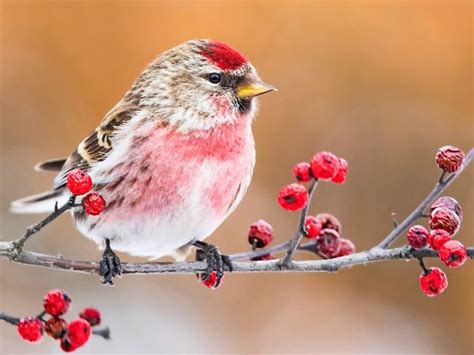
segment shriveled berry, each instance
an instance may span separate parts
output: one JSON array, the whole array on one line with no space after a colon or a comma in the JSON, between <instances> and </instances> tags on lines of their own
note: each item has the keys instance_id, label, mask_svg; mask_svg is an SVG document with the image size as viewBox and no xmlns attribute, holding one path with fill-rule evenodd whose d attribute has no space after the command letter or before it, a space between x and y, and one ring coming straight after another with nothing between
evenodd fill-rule
<instances>
[{"instance_id":1,"label":"shriveled berry","mask_svg":"<svg viewBox=\"0 0 474 355\"><path fill-rule=\"evenodd\" d=\"M104 211L106 206L106 202L103 197L99 194L95 192L93 192L84 197L82 201L82 203L86 213L89 215L95 216L99 215Z\"/></svg>"},{"instance_id":2,"label":"shriveled berry","mask_svg":"<svg viewBox=\"0 0 474 355\"><path fill-rule=\"evenodd\" d=\"M44 303L43 303L45 311L49 314L53 316L59 316L65 314L69 308L71 302L71 298L69 296L65 291L58 289L53 289L46 294L44 299Z\"/></svg>"},{"instance_id":3,"label":"shriveled berry","mask_svg":"<svg viewBox=\"0 0 474 355\"><path fill-rule=\"evenodd\" d=\"M305 207L309 199L309 195L305 187L297 183L293 183L282 188L279 193L278 197L278 201L281 207L286 210L292 211L299 210Z\"/></svg>"},{"instance_id":4,"label":"shriveled berry","mask_svg":"<svg viewBox=\"0 0 474 355\"><path fill-rule=\"evenodd\" d=\"M61 349L65 352L72 352L76 350L79 346L78 346L75 344L71 343L71 342L68 337L65 337L61 339L60 345Z\"/></svg>"},{"instance_id":5,"label":"shriveled berry","mask_svg":"<svg viewBox=\"0 0 474 355\"><path fill-rule=\"evenodd\" d=\"M428 237L429 233L426 228L420 225L416 225L411 227L410 227L407 233L407 241L410 246L414 248L419 249L425 247L428 243Z\"/></svg>"},{"instance_id":6,"label":"shriveled berry","mask_svg":"<svg viewBox=\"0 0 474 355\"><path fill-rule=\"evenodd\" d=\"M464 152L458 148L453 146L444 146L438 149L436 156L436 162L440 169L446 172L451 173L456 172L461 166L465 156Z\"/></svg>"},{"instance_id":7,"label":"shriveled berry","mask_svg":"<svg viewBox=\"0 0 474 355\"><path fill-rule=\"evenodd\" d=\"M92 180L90 176L85 172L79 169L76 169L68 173L66 181L66 184L70 192L74 195L82 195L87 193L91 190L92 186Z\"/></svg>"},{"instance_id":8,"label":"shriveled berry","mask_svg":"<svg viewBox=\"0 0 474 355\"><path fill-rule=\"evenodd\" d=\"M46 333L50 336L55 339L59 339L63 338L66 334L68 325L66 321L62 318L58 317L53 317L46 321L45 326Z\"/></svg>"},{"instance_id":9,"label":"shriveled berry","mask_svg":"<svg viewBox=\"0 0 474 355\"><path fill-rule=\"evenodd\" d=\"M205 274L201 274L201 282L207 287L211 289L215 289L216 287L217 276L217 272L215 271L213 271L209 276L207 280L203 279L205 278ZM224 280L224 277L222 277L221 281L221 285Z\"/></svg>"},{"instance_id":10,"label":"shriveled berry","mask_svg":"<svg viewBox=\"0 0 474 355\"><path fill-rule=\"evenodd\" d=\"M320 221L322 225L322 229L333 229L340 233L341 233L342 229L342 226L340 222L336 217L331 214L327 213L321 213L315 216Z\"/></svg>"},{"instance_id":11,"label":"shriveled berry","mask_svg":"<svg viewBox=\"0 0 474 355\"><path fill-rule=\"evenodd\" d=\"M420 288L427 296L432 297L436 296L440 294L445 291L448 285L448 281L445 273L440 269L436 267L431 267L426 273L424 272L420 275L419 280Z\"/></svg>"},{"instance_id":12,"label":"shriveled berry","mask_svg":"<svg viewBox=\"0 0 474 355\"><path fill-rule=\"evenodd\" d=\"M356 249L355 246L351 240L342 238L339 241L340 247L339 251L336 256L338 257L340 256L344 256L349 255L355 253Z\"/></svg>"},{"instance_id":13,"label":"shriveled berry","mask_svg":"<svg viewBox=\"0 0 474 355\"><path fill-rule=\"evenodd\" d=\"M86 308L80 312L79 317L87 321L91 326L95 326L100 324L101 320L101 315L99 311L97 309L93 308Z\"/></svg>"},{"instance_id":14,"label":"shriveled berry","mask_svg":"<svg viewBox=\"0 0 474 355\"><path fill-rule=\"evenodd\" d=\"M461 222L462 221L463 215L462 209L458 201L451 197L445 196L439 198L431 205L430 210L430 214L436 209L440 207L442 207L447 208L456 213L456 214L459 218Z\"/></svg>"},{"instance_id":15,"label":"shriveled berry","mask_svg":"<svg viewBox=\"0 0 474 355\"><path fill-rule=\"evenodd\" d=\"M449 209L444 207L440 207L433 210L430 215L430 229L441 229L446 230L452 237L456 234L459 229L460 224L460 220L456 213Z\"/></svg>"},{"instance_id":16,"label":"shriveled berry","mask_svg":"<svg viewBox=\"0 0 474 355\"><path fill-rule=\"evenodd\" d=\"M341 239L339 234L336 230L330 229L325 229L321 231L319 236L316 240L316 250L323 256L327 258L332 258L337 256L340 250L341 245L340 242Z\"/></svg>"},{"instance_id":17,"label":"shriveled berry","mask_svg":"<svg viewBox=\"0 0 474 355\"><path fill-rule=\"evenodd\" d=\"M345 183L347 175L348 169L348 163L345 159L341 158L339 158L339 169L338 169L336 174L332 179L331 181L338 184L342 184Z\"/></svg>"},{"instance_id":18,"label":"shriveled berry","mask_svg":"<svg viewBox=\"0 0 474 355\"><path fill-rule=\"evenodd\" d=\"M305 234L303 235L309 239L314 239L318 237L320 233L323 228L322 224L320 220L314 216L311 216L311 215L306 217L304 225L304 230Z\"/></svg>"},{"instance_id":19,"label":"shriveled berry","mask_svg":"<svg viewBox=\"0 0 474 355\"><path fill-rule=\"evenodd\" d=\"M72 321L70 323L67 330L68 336L69 341L73 346L80 347L84 345L89 339L91 334L91 327L89 323L85 320L79 318Z\"/></svg>"},{"instance_id":20,"label":"shriveled berry","mask_svg":"<svg viewBox=\"0 0 474 355\"><path fill-rule=\"evenodd\" d=\"M463 244L456 240L450 240L443 244L439 251L439 256L442 262L448 267L455 268L459 267L463 265L467 259L467 250Z\"/></svg>"},{"instance_id":21,"label":"shriveled berry","mask_svg":"<svg viewBox=\"0 0 474 355\"><path fill-rule=\"evenodd\" d=\"M249 260L253 261L267 261L274 260L275 258L270 252L269 254L261 255L263 256L254 257Z\"/></svg>"},{"instance_id":22,"label":"shriveled berry","mask_svg":"<svg viewBox=\"0 0 474 355\"><path fill-rule=\"evenodd\" d=\"M44 330L44 322L37 318L27 317L23 318L18 322L17 327L18 332L22 339L26 340L26 341L34 343L39 342L42 338Z\"/></svg>"},{"instance_id":23,"label":"shriveled berry","mask_svg":"<svg viewBox=\"0 0 474 355\"><path fill-rule=\"evenodd\" d=\"M306 162L300 162L294 166L294 168L293 172L296 179L301 182L307 182L311 180L313 178L310 164Z\"/></svg>"},{"instance_id":24,"label":"shriveled berry","mask_svg":"<svg viewBox=\"0 0 474 355\"><path fill-rule=\"evenodd\" d=\"M263 220L259 220L251 225L248 234L248 240L251 245L255 245L258 248L262 248L271 243L273 239L273 229L271 225L267 222Z\"/></svg>"},{"instance_id":25,"label":"shriveled berry","mask_svg":"<svg viewBox=\"0 0 474 355\"><path fill-rule=\"evenodd\" d=\"M340 167L340 163L339 158L335 155L329 152L324 151L322 152L316 153L313 157L310 162L312 172L314 177L325 180L330 180L334 178L338 171Z\"/></svg>"},{"instance_id":26,"label":"shriveled berry","mask_svg":"<svg viewBox=\"0 0 474 355\"><path fill-rule=\"evenodd\" d=\"M442 246L445 243L450 240L451 240L451 235L446 231L442 229L435 229L431 231L430 232L428 236L428 242L432 249L435 250L439 250Z\"/></svg>"}]
</instances>

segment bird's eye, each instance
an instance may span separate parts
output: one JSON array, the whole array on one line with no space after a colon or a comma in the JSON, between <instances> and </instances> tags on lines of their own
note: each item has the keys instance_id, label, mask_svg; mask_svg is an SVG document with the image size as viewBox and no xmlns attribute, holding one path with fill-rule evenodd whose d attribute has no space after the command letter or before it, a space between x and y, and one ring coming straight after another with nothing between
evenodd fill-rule
<instances>
[{"instance_id":1,"label":"bird's eye","mask_svg":"<svg viewBox=\"0 0 474 355\"><path fill-rule=\"evenodd\" d=\"M210 73L208 79L209 81L214 84L218 84L221 80L221 74L217 73Z\"/></svg>"}]
</instances>

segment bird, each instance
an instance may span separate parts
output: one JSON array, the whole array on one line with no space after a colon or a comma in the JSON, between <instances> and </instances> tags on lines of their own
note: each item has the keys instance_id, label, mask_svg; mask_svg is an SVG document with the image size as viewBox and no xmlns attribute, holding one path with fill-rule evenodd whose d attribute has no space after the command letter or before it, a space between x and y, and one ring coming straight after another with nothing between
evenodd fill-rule
<instances>
[{"instance_id":1,"label":"bird","mask_svg":"<svg viewBox=\"0 0 474 355\"><path fill-rule=\"evenodd\" d=\"M65 202L71 197L66 185L67 174L78 168L91 176L94 190L102 195L108 205L100 216L88 216L81 207L71 208L71 214L76 228L86 237L94 241L103 251L100 267L102 283L112 285L115 277L121 275L121 263L116 251L151 259L172 256L182 261L195 246L200 259L207 262L206 279L213 272L217 273L216 287L222 278L225 264L231 272L232 265L228 257L220 253L216 246L204 242L236 208L241 201L251 181L256 157L255 143L251 126L257 111L257 97L277 89L261 80L255 68L245 56L231 46L216 40L199 39L187 41L160 54L146 67L123 97L104 117L96 129L79 144L69 157L47 160L36 165L35 171L57 171L52 190L11 202L10 210L14 213L51 213L57 205Z\"/></svg>"}]
</instances>

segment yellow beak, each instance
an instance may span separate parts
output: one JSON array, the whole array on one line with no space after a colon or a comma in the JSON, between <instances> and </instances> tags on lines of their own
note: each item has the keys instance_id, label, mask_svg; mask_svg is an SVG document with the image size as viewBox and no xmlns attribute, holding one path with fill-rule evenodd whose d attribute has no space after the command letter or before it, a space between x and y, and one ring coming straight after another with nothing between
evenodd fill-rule
<instances>
[{"instance_id":1,"label":"yellow beak","mask_svg":"<svg viewBox=\"0 0 474 355\"><path fill-rule=\"evenodd\" d=\"M265 83L259 81L256 81L248 83L243 83L243 84L237 87L237 93L238 97L243 99L255 97L272 91L277 91L277 89Z\"/></svg>"}]
</instances>

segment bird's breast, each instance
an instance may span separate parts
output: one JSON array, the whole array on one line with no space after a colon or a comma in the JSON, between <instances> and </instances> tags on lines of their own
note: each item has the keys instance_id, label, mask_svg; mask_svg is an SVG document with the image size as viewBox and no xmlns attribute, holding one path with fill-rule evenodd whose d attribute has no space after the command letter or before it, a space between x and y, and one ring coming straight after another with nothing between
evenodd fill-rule
<instances>
[{"instance_id":1,"label":"bird's breast","mask_svg":"<svg viewBox=\"0 0 474 355\"><path fill-rule=\"evenodd\" d=\"M110 172L114 179L104 187L102 193L108 202L107 215L102 216L106 219L117 219L128 218L131 211L144 217L149 216L153 217L181 213L189 213L197 215L214 215L218 217L227 215L241 199L250 181L255 161L255 151L254 142L249 122L242 120L242 122L221 125L212 130L191 132L179 132L167 126L150 127L135 134L125 159L117 164Z\"/></svg>"}]
</instances>

